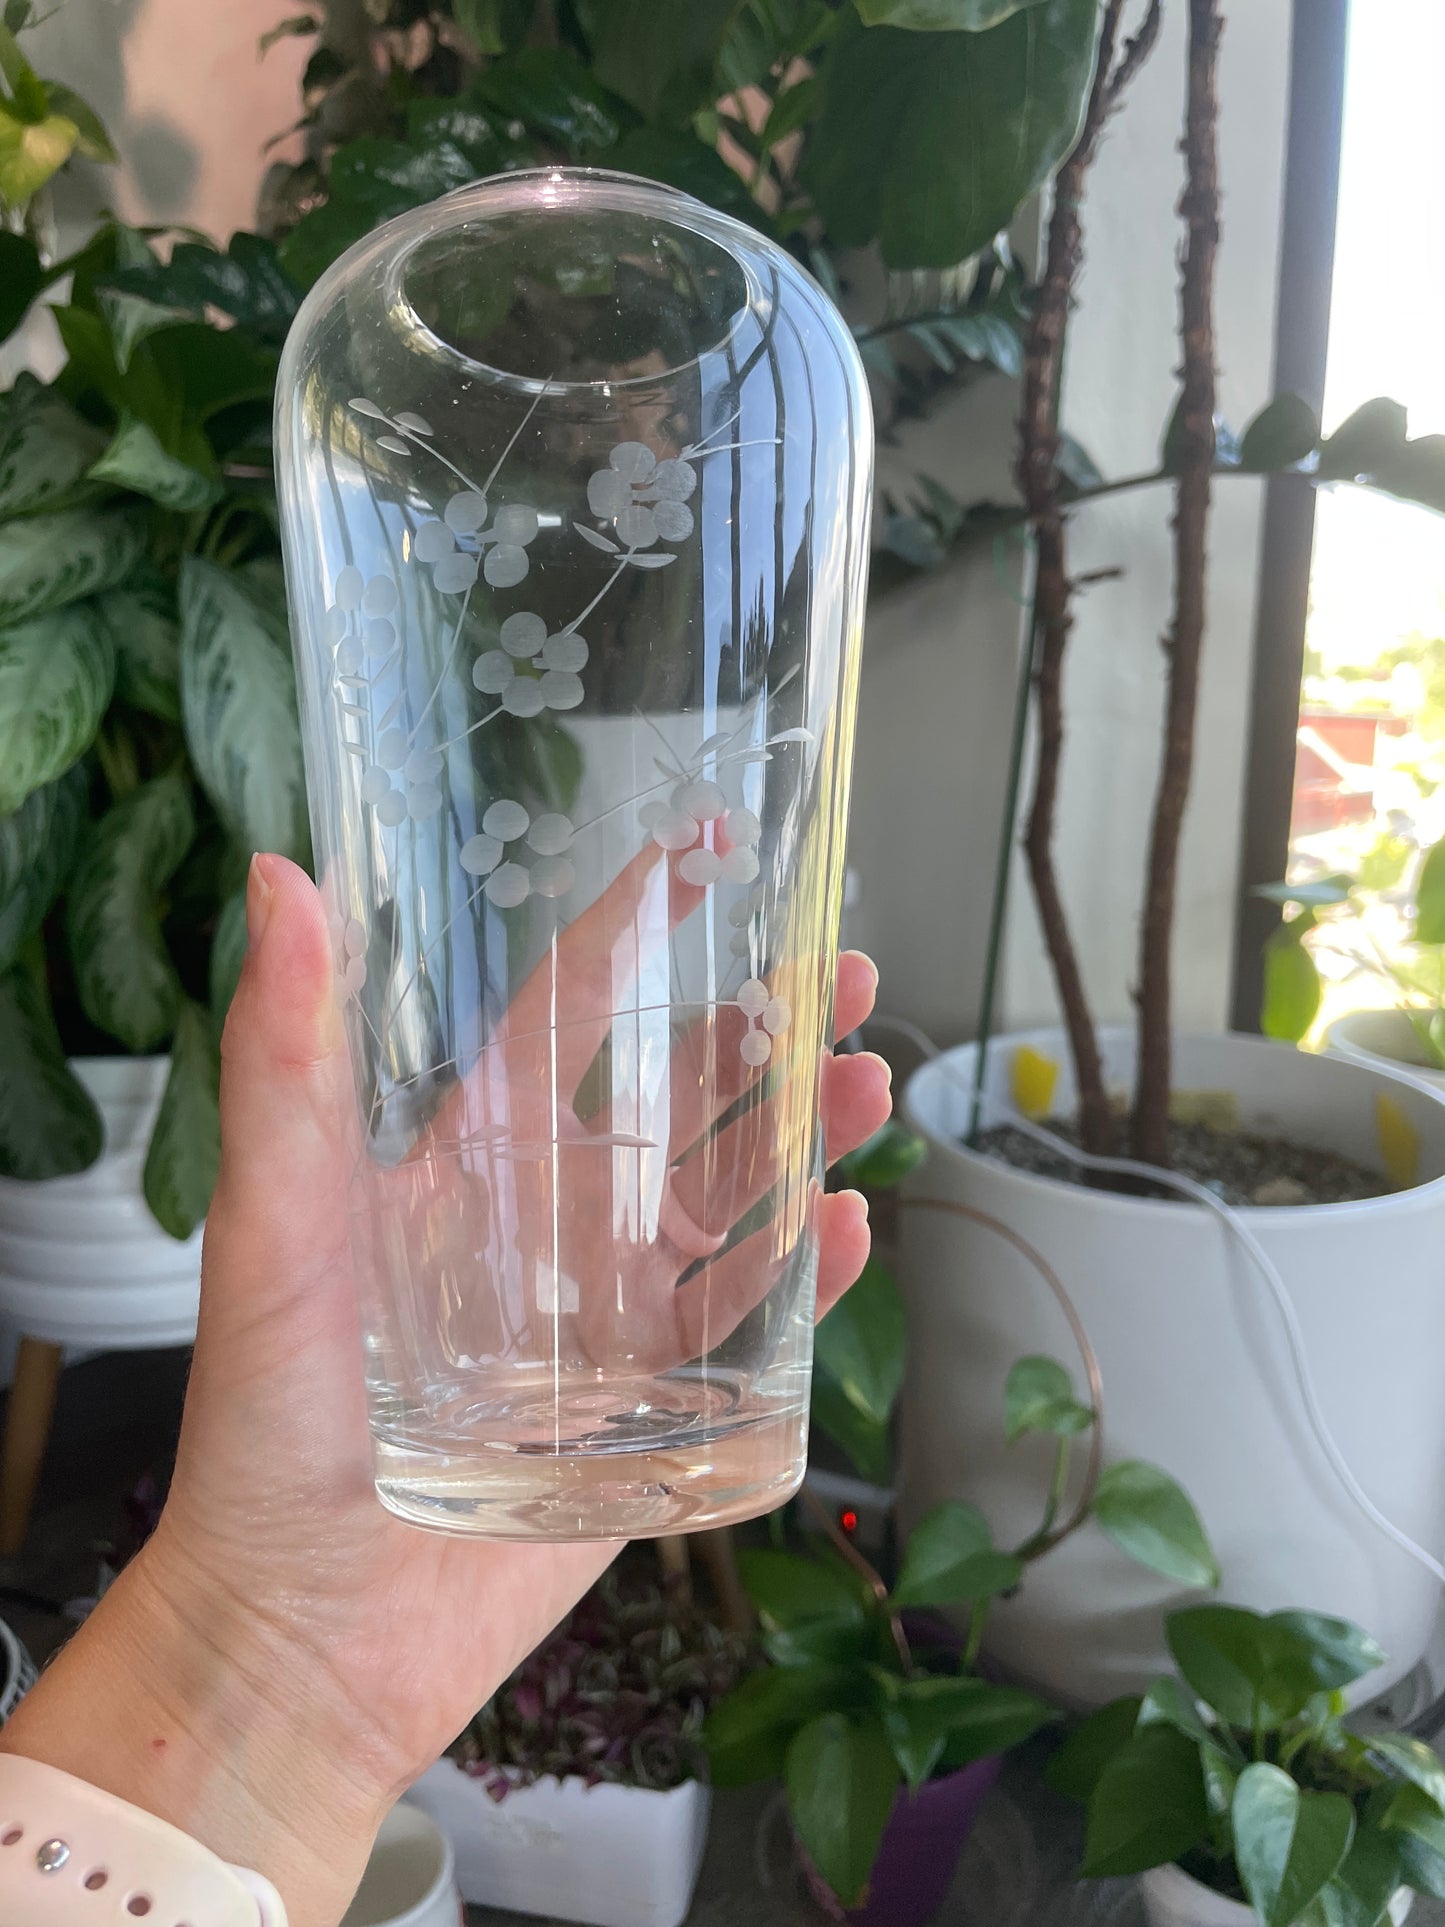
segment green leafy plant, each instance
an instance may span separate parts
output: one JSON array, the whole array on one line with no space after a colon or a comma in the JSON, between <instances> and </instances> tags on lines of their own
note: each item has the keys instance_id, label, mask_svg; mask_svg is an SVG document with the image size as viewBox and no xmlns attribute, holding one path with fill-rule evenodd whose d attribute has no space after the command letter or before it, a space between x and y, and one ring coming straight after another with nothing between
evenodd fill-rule
<instances>
[{"instance_id":1,"label":"green leafy plant","mask_svg":"<svg viewBox=\"0 0 1445 1927\"><path fill-rule=\"evenodd\" d=\"M1258 892L1288 912L1264 945L1264 1033L1291 1043L1301 1041L1312 1027L1322 999L1323 983L1313 950L1320 946L1341 953L1380 982L1382 990L1409 1019L1425 1063L1445 1071L1445 841L1418 852L1400 838L1386 836L1366 856L1354 874L1338 872L1311 879L1265 886ZM1410 925L1408 950L1397 954L1369 940L1366 920L1387 896L1400 908Z\"/></svg>"},{"instance_id":2,"label":"green leafy plant","mask_svg":"<svg viewBox=\"0 0 1445 1927\"><path fill-rule=\"evenodd\" d=\"M1380 1927L1399 1887L1445 1896L1445 1770L1429 1747L1405 1735L1360 1736L1345 1725L1343 1692L1385 1657L1370 1636L1347 1622L1307 1612L1258 1613L1227 1605L1179 1609L1168 1620L1168 1639L1178 1673L1156 1681L1144 1697L1114 1702L1079 1727L1050 1762L1051 1784L1088 1805L1085 1875L1133 1874L1172 1862L1221 1895L1249 1904L1263 1927Z\"/></svg>"},{"instance_id":3,"label":"green leafy plant","mask_svg":"<svg viewBox=\"0 0 1445 1927\"><path fill-rule=\"evenodd\" d=\"M882 1485L890 1478L890 1423L902 1385L906 1352L906 1317L901 1294L891 1273L876 1255L870 1258L860 1279L819 1325L815 1342L810 1426L830 1440L865 1480ZM833 1181L875 1194L893 1190L927 1156L925 1141L892 1119L875 1136L837 1165Z\"/></svg>"},{"instance_id":4,"label":"green leafy plant","mask_svg":"<svg viewBox=\"0 0 1445 1927\"><path fill-rule=\"evenodd\" d=\"M984 1515L970 1505L947 1501L921 1518L903 1549L891 1587L844 1538L793 1552L777 1548L740 1553L742 1579L761 1617L767 1667L748 1678L716 1708L705 1729L713 1779L724 1786L782 1775L795 1831L819 1873L846 1906L862 1897L894 1801L906 1790L1019 1743L1054 1715L1031 1694L981 1678L974 1670L991 1605L1023 1584L1030 1566L1092 1520L1135 1560L1185 1585L1211 1587L1219 1576L1204 1531L1186 1495L1163 1471L1135 1460L1100 1469L1092 1451L1082 1495L1063 1518L1076 1443L1095 1428L1095 1412L1078 1398L1066 1369L1054 1359L1033 1356L1015 1364L1006 1387L1005 1427L1011 1441L1033 1434L1055 1441L1054 1470L1037 1529L1015 1547L998 1547ZM942 1610L963 1612L967 1630L958 1642L930 1638L912 1616Z\"/></svg>"},{"instance_id":5,"label":"green leafy plant","mask_svg":"<svg viewBox=\"0 0 1445 1927\"><path fill-rule=\"evenodd\" d=\"M67 358L51 384L22 373L0 400L0 1171L31 1180L85 1168L101 1151L101 1119L66 1057L104 1051L170 1052L170 1073L144 1168L145 1197L171 1235L187 1237L206 1211L218 1159L218 1030L245 945L241 886L254 848L308 857L300 747L270 479L269 425L279 340L298 299L266 241L239 235L226 253L185 242L163 263L145 236L109 221L65 264L70 296L52 312ZM10 237L34 256L36 286L45 278L33 238Z\"/></svg>"}]
</instances>

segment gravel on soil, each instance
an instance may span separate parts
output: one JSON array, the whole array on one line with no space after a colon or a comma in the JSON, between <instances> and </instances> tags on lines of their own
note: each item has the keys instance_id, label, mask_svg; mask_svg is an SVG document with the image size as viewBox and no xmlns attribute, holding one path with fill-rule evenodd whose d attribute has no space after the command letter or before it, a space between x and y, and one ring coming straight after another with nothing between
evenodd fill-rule
<instances>
[{"instance_id":1,"label":"gravel on soil","mask_svg":"<svg viewBox=\"0 0 1445 1927\"><path fill-rule=\"evenodd\" d=\"M1294 1206L1351 1202L1385 1195L1395 1189L1386 1177L1336 1153L1297 1144L1286 1139L1238 1130L1223 1130L1202 1121L1171 1123L1170 1154L1172 1169L1208 1187L1230 1206ZM1091 1182L1083 1169L1014 1127L1005 1125L980 1134L978 1150L1018 1170L1079 1185ZM1079 1140L1073 1122L1050 1118L1044 1128L1074 1144ZM1178 1194L1161 1187L1141 1194L1177 1199Z\"/></svg>"}]
</instances>

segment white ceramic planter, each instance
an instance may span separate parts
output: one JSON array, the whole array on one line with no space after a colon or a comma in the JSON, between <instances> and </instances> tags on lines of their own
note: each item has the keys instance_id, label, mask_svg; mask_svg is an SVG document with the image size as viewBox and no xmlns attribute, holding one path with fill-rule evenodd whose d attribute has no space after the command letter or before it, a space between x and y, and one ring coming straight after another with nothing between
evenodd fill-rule
<instances>
[{"instance_id":1,"label":"white ceramic planter","mask_svg":"<svg viewBox=\"0 0 1445 1927\"><path fill-rule=\"evenodd\" d=\"M1334 1022L1325 1035L1328 1049L1360 1063L1397 1070L1420 1078L1445 1091L1445 1073L1427 1057L1407 1013L1397 1008L1352 1012Z\"/></svg>"},{"instance_id":2,"label":"white ceramic planter","mask_svg":"<svg viewBox=\"0 0 1445 1927\"><path fill-rule=\"evenodd\" d=\"M1220 1219L1200 1206L1119 1196L1032 1176L961 1148L974 1052L969 1046L929 1065L909 1083L905 1110L932 1149L914 1192L963 1202L1005 1221L1056 1267L1096 1347L1103 1375L1107 1458L1153 1460L1181 1482L1198 1508L1223 1568L1219 1598L1261 1609L1308 1608L1342 1616L1369 1628L1391 1657L1363 1688L1382 1692L1422 1659L1440 1608L1439 1584L1360 1515L1331 1474L1306 1419L1276 1306L1256 1268ZM1179 1089L1234 1091L1243 1123L1379 1165L1374 1100L1386 1091L1419 1130L1422 1185L1355 1205L1250 1209L1242 1215L1279 1270L1299 1317L1314 1382L1330 1428L1359 1482L1388 1517L1438 1557L1445 1541L1445 1097L1396 1073L1238 1036L1177 1039L1174 1078ZM982 1507L1000 1543L1015 1543L1038 1525L1051 1455L1046 1440L1002 1441L1005 1376L1020 1355L1054 1354L1083 1382L1067 1325L1039 1275L988 1229L933 1210L906 1210L902 1282L909 1307L909 1373L903 1412L899 1490L904 1529L937 1500L962 1497ZM1090 1707L1139 1688L1169 1665L1162 1616L1190 1595L1137 1567L1090 1527L1033 1569L1019 1595L990 1616L990 1656L1072 1707ZM1058 1034L1042 1031L992 1047L987 1088L1004 1099L1013 1045L1024 1040L1063 1059ZM1132 1065L1133 1032L1117 1029L1102 1036L1109 1084L1124 1084ZM1061 1070L1058 1109L1073 1108L1072 1079Z\"/></svg>"},{"instance_id":3,"label":"white ceramic planter","mask_svg":"<svg viewBox=\"0 0 1445 1927\"><path fill-rule=\"evenodd\" d=\"M0 1178L0 1315L23 1334L57 1344L103 1348L133 1348L185 1344L195 1337L202 1237L199 1229L187 1242L174 1241L157 1225L143 1199L141 1179L146 1150L167 1075L166 1058L115 1058L75 1059L72 1068L98 1104L105 1127L105 1147L99 1160L83 1173L33 1184Z\"/></svg>"},{"instance_id":4,"label":"white ceramic planter","mask_svg":"<svg viewBox=\"0 0 1445 1927\"><path fill-rule=\"evenodd\" d=\"M546 1779L511 1792L498 1804L479 1781L444 1758L426 1772L407 1796L432 1816L452 1839L462 1897L470 1903L607 1927L678 1927L689 1907L705 1845L711 1790L695 1781L665 1793L608 1784L588 1788L580 1778Z\"/></svg>"},{"instance_id":5,"label":"white ceramic planter","mask_svg":"<svg viewBox=\"0 0 1445 1927\"><path fill-rule=\"evenodd\" d=\"M404 1800L391 1810L383 1822L362 1880L340 1927L462 1927L462 1905L457 1886L453 1850L447 1833L421 1808Z\"/></svg>"},{"instance_id":6,"label":"white ceramic planter","mask_svg":"<svg viewBox=\"0 0 1445 1927\"><path fill-rule=\"evenodd\" d=\"M1168 1865L1150 1870L1140 1877L1140 1888L1151 1927L1256 1927L1256 1916L1248 1906L1215 1893L1176 1866ZM1414 1892L1406 1887L1397 1890L1387 1911L1395 1927L1400 1927L1413 1906Z\"/></svg>"}]
</instances>

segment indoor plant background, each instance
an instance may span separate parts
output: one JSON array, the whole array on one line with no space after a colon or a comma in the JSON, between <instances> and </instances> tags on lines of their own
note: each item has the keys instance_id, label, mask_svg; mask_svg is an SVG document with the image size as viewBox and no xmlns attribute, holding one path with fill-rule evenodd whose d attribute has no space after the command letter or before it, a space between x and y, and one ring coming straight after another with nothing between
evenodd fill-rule
<instances>
[{"instance_id":1,"label":"indoor plant background","mask_svg":"<svg viewBox=\"0 0 1445 1927\"><path fill-rule=\"evenodd\" d=\"M1093 471L1059 426L1060 370L1086 248L1086 181L1114 112L1135 89L1161 8L1108 5L1082 136L1057 178L1043 269L1027 340L1014 507L967 507L936 492L914 506L940 546L998 530L1008 516L1034 532L1033 614L1018 687L1014 776L1021 779L1029 702L1037 722L1021 842L1064 1027L955 1056L914 1081L909 1112L935 1148L925 1188L993 1213L1042 1248L1061 1271L1105 1362L1114 1420L1129 1448L1169 1462L1206 1510L1230 1590L1249 1598L1329 1596L1348 1566L1390 1565L1390 1580L1333 1596L1336 1608L1386 1628L1397 1677L1420 1659L1437 1611L1436 1582L1368 1525L1334 1477L1321 1484L1322 1443L1307 1416L1279 1311L1291 1286L1302 1286L1303 1351L1348 1461L1432 1554L1445 1531L1434 1438L1412 1439L1444 1339L1426 1258L1443 1210L1440 1115L1415 1092L1233 1038L1176 1039L1172 1018L1173 927L1188 880L1178 864L1197 735L1212 500L1233 478L1290 468L1314 480L1362 480L1437 507L1445 498L1442 438L1408 439L1402 409L1375 400L1324 439L1312 408L1289 394L1265 404L1236 439L1216 418L1215 280L1220 235L1218 54L1223 10L1206 0L1175 9L1185 130L1177 304L1180 386L1153 465L1112 479ZM1167 491L1173 559L1164 620L1157 765L1133 978L1134 1026L1099 1031L1076 940L1089 879L1062 874L1057 857L1060 781L1069 717L1064 678L1080 590L1107 599L1109 568L1080 572L1071 560L1090 501L1150 487ZM1395 1164L1357 1195L1419 1181L1381 1208L1327 1218L1275 1208L1253 1226L1284 1278L1276 1301L1231 1233L1181 1206L1138 1197L1139 1173L1064 1187L1013 1143L998 1163L973 1151L980 1121L968 1084L1005 1110L1031 1107L1013 1080L1021 1044L1069 1069L1056 1106L1087 1149L1169 1165L1179 1140L1170 1112L1189 1106L1210 1158L1193 1175L1218 1183L1220 1160L1248 1151L1244 1130L1255 1118L1378 1173L1387 1160L1376 1134L1376 1097L1408 1111L1409 1177ZM966 1413L982 1410L1013 1354L1049 1345L1056 1332L981 1228L910 1218L905 1282L920 1339L904 1411L905 1514L959 1490L1024 1515L1023 1487L975 1419L945 1426L939 1402L964 1379ZM1135 1586L1122 1597L1077 1547L999 1628L997 1653L1068 1697L1097 1701L1157 1663L1164 1590ZM1346 1350L1339 1341L1360 1276L1378 1266L1391 1281L1390 1296ZM1242 1198L1262 1205L1289 1156L1268 1148ZM996 962L1015 824L1010 816L995 896L992 957ZM1422 1369L1406 1383L1392 1375L1398 1332L1410 1331ZM1234 1422L1217 1437L1209 1400L1226 1383L1234 1393ZM1153 631L1119 639L1158 664ZM994 1025L992 974L981 1019L985 1038ZM1133 1102L1120 1114L1113 1087L1128 1082ZM1051 1110L1047 1075L1029 1097Z\"/></svg>"}]
</instances>

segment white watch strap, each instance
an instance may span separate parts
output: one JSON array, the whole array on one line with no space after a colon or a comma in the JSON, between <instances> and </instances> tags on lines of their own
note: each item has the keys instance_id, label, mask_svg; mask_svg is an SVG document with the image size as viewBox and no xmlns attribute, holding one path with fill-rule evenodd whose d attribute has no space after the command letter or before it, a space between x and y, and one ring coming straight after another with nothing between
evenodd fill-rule
<instances>
[{"instance_id":1,"label":"white watch strap","mask_svg":"<svg viewBox=\"0 0 1445 1927\"><path fill-rule=\"evenodd\" d=\"M261 1876L232 1867L185 1833L152 1815L55 1768L16 1754L0 1754L0 1921L7 1927L134 1927L142 1919L147 1927L286 1927L285 1909L274 1887Z\"/></svg>"}]
</instances>

